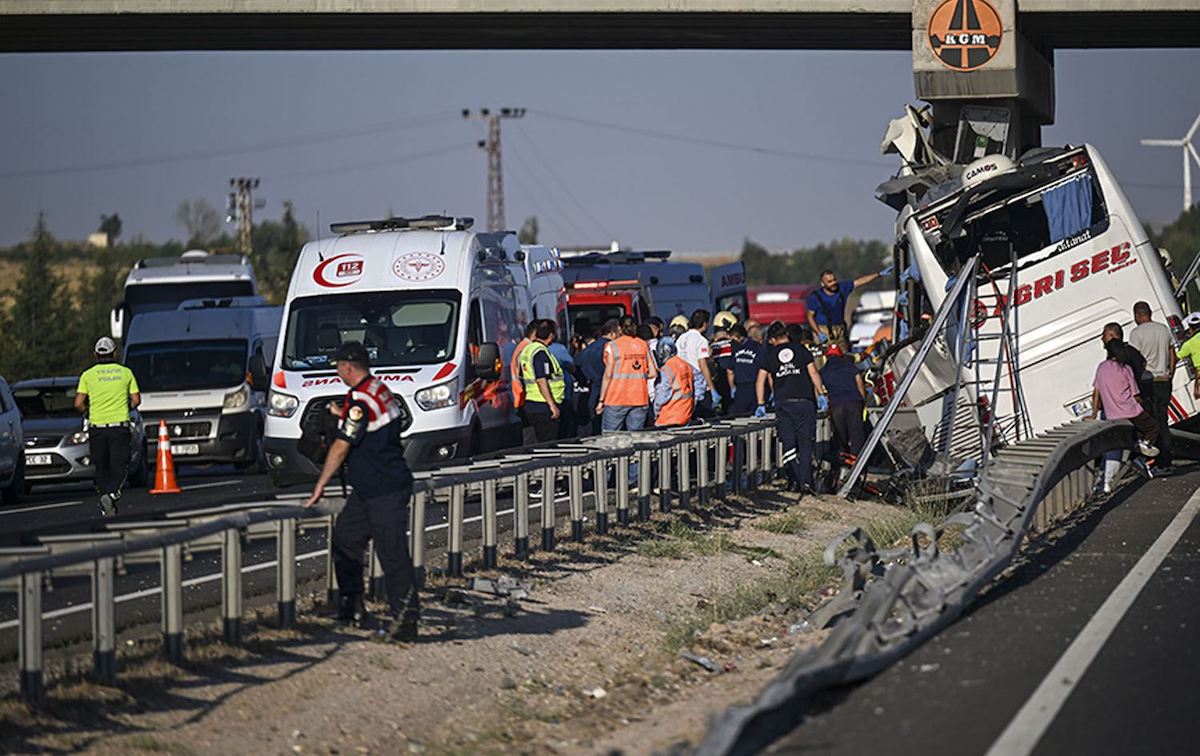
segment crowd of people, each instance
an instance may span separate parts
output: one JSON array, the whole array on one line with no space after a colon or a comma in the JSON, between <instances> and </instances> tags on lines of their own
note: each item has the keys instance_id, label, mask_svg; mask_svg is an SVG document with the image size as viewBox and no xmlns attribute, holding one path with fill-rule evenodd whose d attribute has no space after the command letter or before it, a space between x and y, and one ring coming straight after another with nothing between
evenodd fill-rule
<instances>
[{"instance_id":1,"label":"crowd of people","mask_svg":"<svg viewBox=\"0 0 1200 756\"><path fill-rule=\"evenodd\" d=\"M813 491L813 462L817 413L828 411L834 429L834 464L852 462L864 443L867 390L842 334L817 334L810 326L775 322L764 325L753 319L741 320L726 310L713 316L701 308L688 315L680 314L667 323L655 316L639 322L629 315L593 326L581 318L568 345L559 338L557 323L549 319L530 322L510 361L514 402L522 414L526 444L621 431L682 426L718 417L763 416L773 408L784 447L784 459L794 491Z\"/></svg>"}]
</instances>

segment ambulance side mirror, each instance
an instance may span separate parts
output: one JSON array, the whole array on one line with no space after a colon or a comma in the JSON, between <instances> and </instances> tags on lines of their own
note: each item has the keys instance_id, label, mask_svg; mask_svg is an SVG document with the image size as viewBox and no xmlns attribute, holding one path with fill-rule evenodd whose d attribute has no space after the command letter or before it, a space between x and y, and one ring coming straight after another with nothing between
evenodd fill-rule
<instances>
[{"instance_id":1,"label":"ambulance side mirror","mask_svg":"<svg viewBox=\"0 0 1200 756\"><path fill-rule=\"evenodd\" d=\"M268 389L269 385L268 369L263 355L256 354L250 357L248 364L251 388L257 391L264 391Z\"/></svg>"},{"instance_id":2,"label":"ambulance side mirror","mask_svg":"<svg viewBox=\"0 0 1200 756\"><path fill-rule=\"evenodd\" d=\"M485 381L493 381L500 378L502 370L502 364L499 346L493 342L486 342L480 345L474 364L474 370L477 377Z\"/></svg>"}]
</instances>

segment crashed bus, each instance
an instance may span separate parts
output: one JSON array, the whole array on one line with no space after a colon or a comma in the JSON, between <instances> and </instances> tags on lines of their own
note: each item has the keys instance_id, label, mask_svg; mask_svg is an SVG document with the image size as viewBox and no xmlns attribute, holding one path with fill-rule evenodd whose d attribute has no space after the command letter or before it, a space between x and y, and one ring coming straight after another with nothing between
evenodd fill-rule
<instances>
[{"instance_id":1,"label":"crashed bus","mask_svg":"<svg viewBox=\"0 0 1200 756\"><path fill-rule=\"evenodd\" d=\"M1104 323L1119 322L1128 335L1133 326L1132 307L1138 300L1150 304L1154 320L1169 326L1176 348L1183 341L1183 314L1170 273L1107 165L1093 146L1032 149L1013 160L999 154L985 155L965 164L934 161L880 185L879 198L899 211L894 252L897 277L896 343L887 355L880 392L886 397L916 355L923 325L943 305L961 270L974 269L977 277L953 305L946 328L925 359L900 406L914 410L934 450L956 459L977 459L984 437L979 431L993 411L1004 419L996 421L992 444L1002 445L1091 414L1092 383L1097 364L1104 358L1100 337ZM1174 375L1168 415L1173 426L1197 414L1190 385L1194 377L1192 366L1183 360ZM984 382L974 364L995 365ZM969 291L977 292L970 303L964 300Z\"/></svg>"}]
</instances>

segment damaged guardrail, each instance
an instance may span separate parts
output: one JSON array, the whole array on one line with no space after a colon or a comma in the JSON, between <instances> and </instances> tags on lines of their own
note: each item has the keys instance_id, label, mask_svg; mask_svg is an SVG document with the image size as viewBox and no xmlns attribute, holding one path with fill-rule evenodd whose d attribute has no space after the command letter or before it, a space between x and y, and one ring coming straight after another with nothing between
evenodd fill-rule
<instances>
[{"instance_id":1,"label":"damaged guardrail","mask_svg":"<svg viewBox=\"0 0 1200 756\"><path fill-rule=\"evenodd\" d=\"M1127 421L1076 421L1001 450L978 479L976 502L972 510L949 517L938 529L926 523L914 527L909 547L882 551L859 528L848 532L827 547L824 560L833 566L842 547L843 586L835 598L809 616L815 626L835 626L821 646L799 653L751 705L731 707L715 718L696 753L705 756L755 753L799 724L807 699L824 688L869 679L957 619L974 598L1014 560L1025 536L1055 513L1082 502L1091 488L1085 466L1106 452L1133 447L1132 425ZM952 553L938 552L938 537L946 525L963 525L962 544Z\"/></svg>"},{"instance_id":2,"label":"damaged guardrail","mask_svg":"<svg viewBox=\"0 0 1200 756\"><path fill-rule=\"evenodd\" d=\"M590 480L597 534L608 532L612 513L619 524L630 523L632 502L641 521L650 519L656 484L660 511L707 504L711 499L757 487L771 477L782 456L772 417L723 420L705 425L604 435L541 448L512 451L462 467L420 473L414 483L409 536L417 580L424 580L430 528L425 526L432 503L446 501L446 574L462 576L468 495L479 495L482 565L493 568L497 563L499 526L498 494L506 489L512 493L513 554L519 558L529 557L531 510L540 507L541 549L554 549L560 490L565 491L572 541L585 539L585 478ZM230 644L240 643L243 602L242 552L244 544L258 538L274 539L277 554L276 585L279 624L287 627L296 619L296 532L312 528L325 529L328 544L339 497L329 497L315 510L295 506L294 499L256 502L168 513L165 520L106 523L107 531L44 537L40 545L0 550L0 590L18 593L20 692L25 700L36 703L43 699L43 589L54 577L88 575L92 585L94 678L109 685L116 680L115 574L124 563L157 563L160 572L163 651L168 661L181 662L185 650L182 558L187 551L220 551L223 638ZM326 587L332 599L337 589L326 551ZM371 558L371 589L379 590L378 560ZM828 424L822 419L818 436L828 439Z\"/></svg>"}]
</instances>

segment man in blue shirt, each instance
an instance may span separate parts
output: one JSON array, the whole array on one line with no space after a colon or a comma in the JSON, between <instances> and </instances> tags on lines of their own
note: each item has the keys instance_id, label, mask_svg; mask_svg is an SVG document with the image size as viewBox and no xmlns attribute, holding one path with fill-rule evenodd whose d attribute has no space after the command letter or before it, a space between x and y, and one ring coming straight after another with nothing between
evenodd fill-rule
<instances>
[{"instance_id":1,"label":"man in blue shirt","mask_svg":"<svg viewBox=\"0 0 1200 756\"><path fill-rule=\"evenodd\" d=\"M748 415L754 412L756 405L755 385L759 370L763 367L766 349L763 345L749 338L745 328L739 323L730 329L733 344L731 366L727 367L727 378L733 389L733 396L730 415Z\"/></svg>"},{"instance_id":2,"label":"man in blue shirt","mask_svg":"<svg viewBox=\"0 0 1200 756\"><path fill-rule=\"evenodd\" d=\"M855 288L869 284L878 279L885 271L870 273L859 277L850 282L839 282L835 273L827 268L820 276L820 287L809 294L806 301L808 323L815 337L822 343L841 342L848 349L848 330L845 314L848 298Z\"/></svg>"},{"instance_id":3,"label":"man in blue shirt","mask_svg":"<svg viewBox=\"0 0 1200 756\"><path fill-rule=\"evenodd\" d=\"M578 372L580 392L587 385L587 410L586 417L590 419L591 435L599 435L601 428L601 421L595 410L598 401L605 368L603 357L607 343L618 335L620 330L619 323L616 319L610 319L601 326L599 336L575 356L575 362ZM586 433L588 425L581 419L579 433Z\"/></svg>"}]
</instances>

